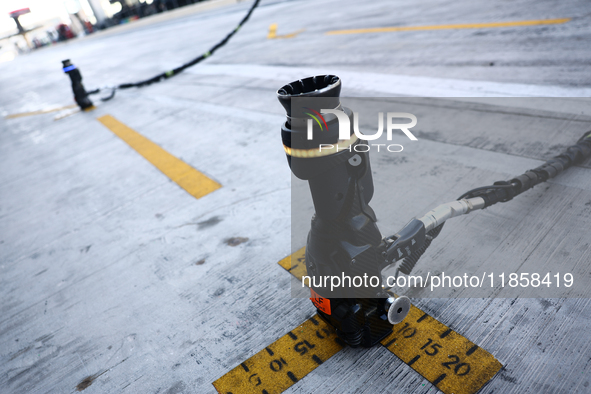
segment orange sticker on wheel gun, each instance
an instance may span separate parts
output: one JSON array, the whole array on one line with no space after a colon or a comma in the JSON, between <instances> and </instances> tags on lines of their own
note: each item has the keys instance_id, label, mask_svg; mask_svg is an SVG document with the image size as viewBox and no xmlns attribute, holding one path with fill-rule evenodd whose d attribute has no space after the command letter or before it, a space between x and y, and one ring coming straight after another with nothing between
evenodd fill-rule
<instances>
[{"instance_id":1,"label":"orange sticker on wheel gun","mask_svg":"<svg viewBox=\"0 0 591 394\"><path fill-rule=\"evenodd\" d=\"M311 298L310 299L317 308L324 313L328 315L331 315L331 309L330 300L322 297L315 292L313 291L315 290L310 289L311 294Z\"/></svg>"}]
</instances>

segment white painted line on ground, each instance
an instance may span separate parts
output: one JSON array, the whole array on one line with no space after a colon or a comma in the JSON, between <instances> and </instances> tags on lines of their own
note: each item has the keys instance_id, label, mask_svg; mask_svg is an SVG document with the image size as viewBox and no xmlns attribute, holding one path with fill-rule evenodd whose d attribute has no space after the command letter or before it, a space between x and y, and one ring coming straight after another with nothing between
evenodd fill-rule
<instances>
[{"instance_id":1,"label":"white painted line on ground","mask_svg":"<svg viewBox=\"0 0 591 394\"><path fill-rule=\"evenodd\" d=\"M228 75L256 79L279 80L278 88L282 84L313 75L332 74L338 75L343 81L343 89L342 96L353 96L352 92L364 91L369 92L377 92L395 96L436 97L458 97L466 101L473 101L469 98L486 97L563 97L568 98L591 97L591 88L581 88L557 86L550 86L484 81L478 81L376 73L326 68L296 67L244 64L204 64L186 71L195 75ZM564 107L556 109L555 102L548 104L549 108L540 108L540 103L536 102L536 109L578 114L590 112L591 100L585 103L579 100L565 101Z\"/></svg>"}]
</instances>

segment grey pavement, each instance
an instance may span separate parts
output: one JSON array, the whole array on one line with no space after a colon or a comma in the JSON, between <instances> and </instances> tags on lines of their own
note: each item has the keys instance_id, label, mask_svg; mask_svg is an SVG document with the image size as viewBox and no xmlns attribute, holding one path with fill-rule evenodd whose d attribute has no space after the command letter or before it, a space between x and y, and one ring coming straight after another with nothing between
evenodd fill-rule
<instances>
[{"instance_id":1,"label":"grey pavement","mask_svg":"<svg viewBox=\"0 0 591 394\"><path fill-rule=\"evenodd\" d=\"M517 175L558 153L591 128L591 24L591 7L587 1L401 1L264 1L231 42L206 61L173 78L145 88L119 91L113 100L97 104L97 109L54 120L54 113L5 120L11 114L73 104L69 80L61 71L61 60L68 58L81 69L87 88L140 80L177 66L206 51L233 28L252 3L244 1L197 12L185 12L42 49L0 65L0 393L72 393L90 375L85 393L214 393L213 381L315 313L310 301L291 297L291 276L276 263L304 243L306 224L292 226L292 191L307 187L292 178L281 144L280 127L285 118L274 92L283 84L312 74L331 73L342 76L344 97L399 97L435 97L418 102L423 112L438 111L450 122L465 112L472 121L459 127L424 122L416 146L399 156L371 155L377 194L372 202L384 235L394 233L410 219L472 188ZM586 298L569 298L568 291L559 298L423 298L425 294L411 294L416 305L497 357L506 367L483 388L481 393L591 393L591 303ZM509 202L449 223L417 266L418 272L447 269L471 270L494 265L510 273L526 262L547 270L559 261L590 279L591 164L587 162ZM383 347L343 350L285 392L290 393L435 393L437 389ZM190 196L95 119L108 113L219 183L223 187L198 200ZM573 18L564 24L481 29L418 31L329 36L324 32L340 29L552 19ZM266 39L271 23L278 23L278 35L307 29L293 39ZM517 130L499 128L495 114L522 126ZM311 215L309 200L293 201L298 211ZM538 97L533 99L479 101L478 97ZM248 238L234 247L232 237Z\"/></svg>"}]
</instances>

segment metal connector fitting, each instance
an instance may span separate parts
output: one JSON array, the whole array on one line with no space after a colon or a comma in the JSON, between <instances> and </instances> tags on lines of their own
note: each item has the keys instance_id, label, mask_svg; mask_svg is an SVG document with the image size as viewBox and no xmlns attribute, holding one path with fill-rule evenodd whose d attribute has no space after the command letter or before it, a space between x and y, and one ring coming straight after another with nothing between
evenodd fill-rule
<instances>
[{"instance_id":1,"label":"metal connector fitting","mask_svg":"<svg viewBox=\"0 0 591 394\"><path fill-rule=\"evenodd\" d=\"M417 219L424 223L426 232L427 232L444 223L448 219L468 213L474 210L483 209L485 204L484 198L479 197L468 199L464 199L443 204L430 211L421 218Z\"/></svg>"}]
</instances>

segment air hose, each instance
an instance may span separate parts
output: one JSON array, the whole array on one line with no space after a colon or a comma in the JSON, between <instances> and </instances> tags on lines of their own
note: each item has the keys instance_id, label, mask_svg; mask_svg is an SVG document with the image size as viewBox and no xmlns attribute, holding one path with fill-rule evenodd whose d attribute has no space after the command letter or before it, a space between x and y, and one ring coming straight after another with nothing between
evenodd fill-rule
<instances>
[{"instance_id":1,"label":"air hose","mask_svg":"<svg viewBox=\"0 0 591 394\"><path fill-rule=\"evenodd\" d=\"M474 209L483 209L500 202L506 202L537 185L557 176L570 167L581 163L591 157L591 131L587 131L576 144L569 147L561 154L547 161L542 165L508 181L497 181L492 185L475 188L461 195L457 201L479 198L483 200L482 207L477 207L458 214L468 213ZM410 256L403 259L396 271L396 276L401 272L408 275L431 244L432 240L439 235L446 219L458 215L452 215L437 222L437 226L427 232L424 244ZM430 212L441 211L445 213L446 209L440 209L454 203L449 203L441 206Z\"/></svg>"},{"instance_id":2,"label":"air hose","mask_svg":"<svg viewBox=\"0 0 591 394\"><path fill-rule=\"evenodd\" d=\"M227 34L225 38L210 48L209 50L190 61L172 70L167 71L145 80L133 83L124 83L117 86L118 89L125 89L135 87L143 87L170 77L177 75L184 70L204 60L212 55L216 51L227 43L238 31L250 17L255 8L259 5L260 0L255 0L253 4L245 16L233 30Z\"/></svg>"},{"instance_id":3,"label":"air hose","mask_svg":"<svg viewBox=\"0 0 591 394\"><path fill-rule=\"evenodd\" d=\"M500 202L505 202L509 201L514 197L532 188L536 185L555 177L567 169L574 165L580 164L591 156L591 130L582 136L575 145L570 146L561 154L547 161L542 165L508 181L499 181L490 186L481 187L468 191L457 199L481 197L485 200L485 208Z\"/></svg>"},{"instance_id":4,"label":"air hose","mask_svg":"<svg viewBox=\"0 0 591 394\"><path fill-rule=\"evenodd\" d=\"M233 30L224 38L204 53L184 64L171 70L163 72L155 76L138 82L130 83L123 83L116 86L107 86L89 91L85 91L81 83L82 78L79 70L68 60L64 60L63 70L71 76L76 101L81 108L84 109L91 107L92 103L88 97L89 95L96 94L104 90L110 91L108 95L100 99L103 101L107 101L113 98L117 89L126 89L134 87L141 87L170 78L180 73L186 69L199 63L209 57L228 42L248 20L254 10L259 4L260 0L255 0L248 12ZM79 80L75 83L74 79Z\"/></svg>"}]
</instances>

